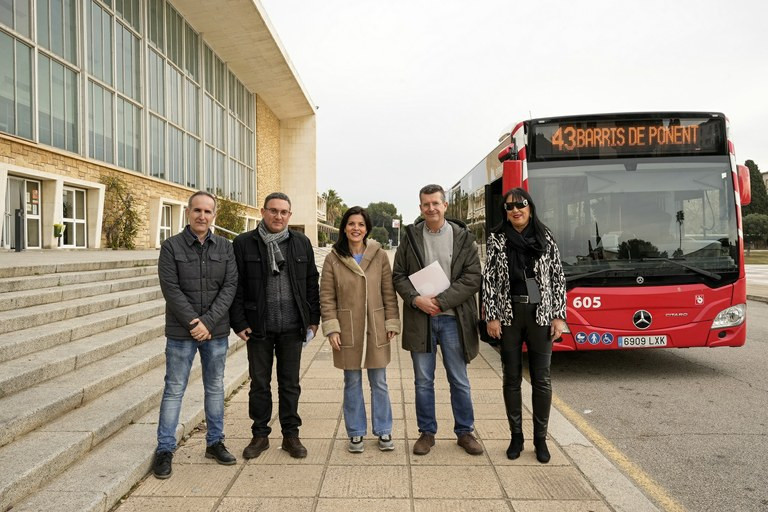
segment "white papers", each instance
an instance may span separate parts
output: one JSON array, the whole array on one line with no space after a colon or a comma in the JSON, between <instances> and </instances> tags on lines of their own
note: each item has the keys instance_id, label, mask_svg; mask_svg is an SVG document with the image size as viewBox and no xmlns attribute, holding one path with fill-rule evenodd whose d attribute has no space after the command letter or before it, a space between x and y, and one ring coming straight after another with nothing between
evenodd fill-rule
<instances>
[{"instance_id":1,"label":"white papers","mask_svg":"<svg viewBox=\"0 0 768 512\"><path fill-rule=\"evenodd\" d=\"M315 333L314 332L311 328L307 328L305 337L305 341L302 343L303 347L307 347L305 346L315 337Z\"/></svg>"},{"instance_id":2,"label":"white papers","mask_svg":"<svg viewBox=\"0 0 768 512\"><path fill-rule=\"evenodd\" d=\"M433 297L450 287L450 282L448 277L438 262L436 261L408 277L419 294L428 297Z\"/></svg>"}]
</instances>

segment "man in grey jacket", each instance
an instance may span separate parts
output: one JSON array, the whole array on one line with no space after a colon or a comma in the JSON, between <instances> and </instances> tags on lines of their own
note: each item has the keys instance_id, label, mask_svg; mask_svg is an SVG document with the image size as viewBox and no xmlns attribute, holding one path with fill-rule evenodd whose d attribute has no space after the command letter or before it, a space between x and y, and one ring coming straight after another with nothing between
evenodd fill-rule
<instances>
[{"instance_id":1,"label":"man in grey jacket","mask_svg":"<svg viewBox=\"0 0 768 512\"><path fill-rule=\"evenodd\" d=\"M476 294L480 288L482 280L478 249L471 232L460 222L446 220L445 213L448 205L443 188L438 185L427 185L420 190L420 209L424 220L406 227L407 237L397 249L393 270L393 279L396 290L404 301L402 338L403 348L411 352L414 370L416 417L420 436L413 446L413 454L426 455L434 445L437 428L434 385L437 345L441 347L443 361L450 386L451 401L457 442L469 455L483 454L483 448L473 436L474 418L470 386L466 366L478 353L477 314ZM434 296L421 295L409 280L408 276L437 261L450 281L449 288Z\"/></svg>"},{"instance_id":2,"label":"man in grey jacket","mask_svg":"<svg viewBox=\"0 0 768 512\"><path fill-rule=\"evenodd\" d=\"M200 353L205 396L204 405L207 428L205 457L215 459L219 464L232 465L237 461L227 450L223 443L224 390L223 381L230 326L229 308L235 296L237 285L237 269L231 242L209 231L216 214L216 198L207 192L198 191L189 198L187 212L188 224L182 232L164 241L161 248L158 264L160 284L166 303L166 374L157 432L158 443L152 468L155 477L163 479L171 476L173 452L176 448L176 432L183 398L195 354Z\"/></svg>"}]
</instances>

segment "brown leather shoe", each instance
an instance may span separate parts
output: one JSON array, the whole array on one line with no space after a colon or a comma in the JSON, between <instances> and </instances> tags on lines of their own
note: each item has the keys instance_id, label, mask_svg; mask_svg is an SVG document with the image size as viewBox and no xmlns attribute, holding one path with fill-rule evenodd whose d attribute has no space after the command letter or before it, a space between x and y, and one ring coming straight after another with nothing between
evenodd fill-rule
<instances>
[{"instance_id":1,"label":"brown leather shoe","mask_svg":"<svg viewBox=\"0 0 768 512\"><path fill-rule=\"evenodd\" d=\"M269 439L266 437L253 437L249 445L244 449L243 454L243 458L248 459L252 459L258 457L261 453L269 448Z\"/></svg>"},{"instance_id":2,"label":"brown leather shoe","mask_svg":"<svg viewBox=\"0 0 768 512\"><path fill-rule=\"evenodd\" d=\"M435 445L435 438L433 434L425 433L421 433L420 438L414 443L413 450L414 455L427 455L430 451L431 447Z\"/></svg>"},{"instance_id":3,"label":"brown leather shoe","mask_svg":"<svg viewBox=\"0 0 768 512\"><path fill-rule=\"evenodd\" d=\"M466 433L459 436L457 440L457 444L465 450L468 454L473 455L479 455L483 454L483 448L471 433Z\"/></svg>"},{"instance_id":4,"label":"brown leather shoe","mask_svg":"<svg viewBox=\"0 0 768 512\"><path fill-rule=\"evenodd\" d=\"M305 458L307 455L307 450L302 444L298 437L284 437L282 443L282 449L288 452L291 457L296 458Z\"/></svg>"}]
</instances>

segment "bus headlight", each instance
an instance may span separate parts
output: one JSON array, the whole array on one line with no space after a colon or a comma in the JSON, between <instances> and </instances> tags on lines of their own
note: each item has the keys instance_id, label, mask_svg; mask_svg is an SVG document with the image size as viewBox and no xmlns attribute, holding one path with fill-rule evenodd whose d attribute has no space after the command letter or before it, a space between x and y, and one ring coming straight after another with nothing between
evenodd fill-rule
<instances>
[{"instance_id":1,"label":"bus headlight","mask_svg":"<svg viewBox=\"0 0 768 512\"><path fill-rule=\"evenodd\" d=\"M711 329L715 329L738 326L744 322L746 317L746 304L739 304L726 308L720 312L713 321Z\"/></svg>"}]
</instances>

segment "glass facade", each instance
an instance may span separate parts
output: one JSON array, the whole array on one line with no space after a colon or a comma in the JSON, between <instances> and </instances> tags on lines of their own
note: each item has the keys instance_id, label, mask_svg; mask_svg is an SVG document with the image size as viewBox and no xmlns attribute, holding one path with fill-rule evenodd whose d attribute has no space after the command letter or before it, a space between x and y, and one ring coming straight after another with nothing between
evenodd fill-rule
<instances>
[{"instance_id":1,"label":"glass facade","mask_svg":"<svg viewBox=\"0 0 768 512\"><path fill-rule=\"evenodd\" d=\"M168 0L0 0L0 131L193 188L201 188L256 206L255 149L255 97Z\"/></svg>"}]
</instances>

